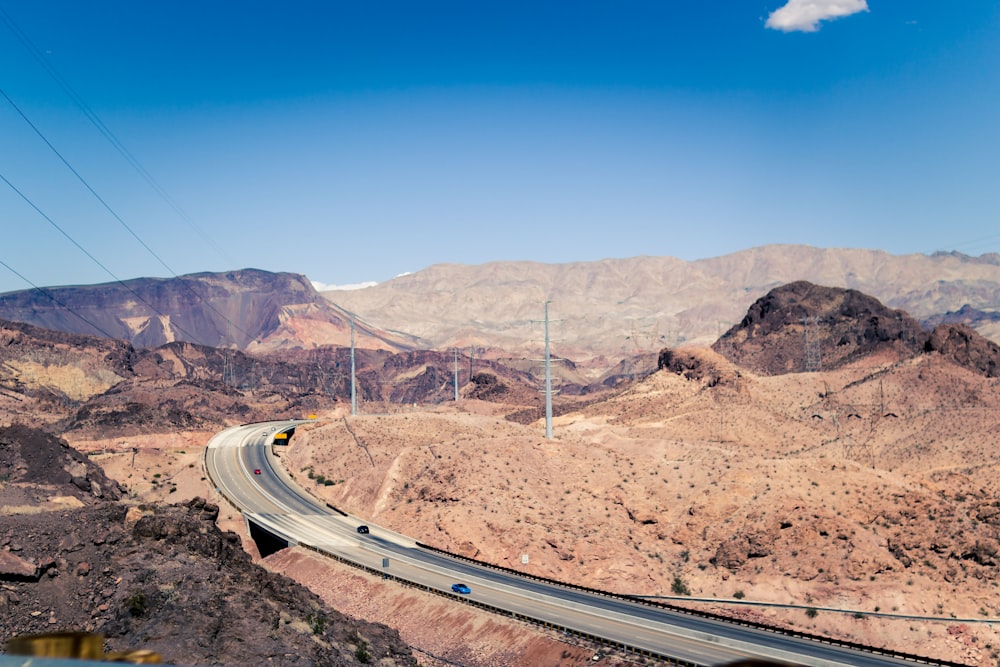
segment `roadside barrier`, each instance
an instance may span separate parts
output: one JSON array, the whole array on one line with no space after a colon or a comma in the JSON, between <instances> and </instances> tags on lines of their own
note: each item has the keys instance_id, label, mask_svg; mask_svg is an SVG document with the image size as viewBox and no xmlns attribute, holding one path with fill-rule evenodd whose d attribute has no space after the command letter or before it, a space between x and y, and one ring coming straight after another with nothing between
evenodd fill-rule
<instances>
[{"instance_id":1,"label":"roadside barrier","mask_svg":"<svg viewBox=\"0 0 1000 667\"><path fill-rule=\"evenodd\" d=\"M521 613L509 611L477 600L408 580L367 565L357 563L341 556L327 552L311 545L300 543L299 546L341 563L363 571L383 579L390 580L405 586L433 594L469 605L485 611L560 633L565 636L588 641L605 648L615 649L637 657L641 657L667 667L712 667L706 663L700 663L675 658L623 643L609 640L599 636L583 632ZM443 553L448 554L441 550L434 550Z\"/></svg>"}]
</instances>

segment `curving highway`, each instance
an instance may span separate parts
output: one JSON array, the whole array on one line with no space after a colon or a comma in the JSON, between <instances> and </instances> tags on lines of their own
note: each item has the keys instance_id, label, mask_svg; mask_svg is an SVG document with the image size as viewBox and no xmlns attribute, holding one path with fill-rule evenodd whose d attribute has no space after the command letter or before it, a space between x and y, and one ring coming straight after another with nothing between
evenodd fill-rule
<instances>
[{"instance_id":1,"label":"curving highway","mask_svg":"<svg viewBox=\"0 0 1000 667\"><path fill-rule=\"evenodd\" d=\"M248 521L292 544L300 544L450 594L453 582L467 583L472 592L466 597L480 603L649 652L700 665L714 665L752 658L762 658L818 667L870 667L915 663L675 612L486 568L419 547L415 540L333 510L312 497L291 479L272 451L274 434L289 431L306 420L283 420L229 428L213 437L206 448L206 466L220 493L242 511ZM369 534L358 534L357 527L362 524L369 526Z\"/></svg>"}]
</instances>

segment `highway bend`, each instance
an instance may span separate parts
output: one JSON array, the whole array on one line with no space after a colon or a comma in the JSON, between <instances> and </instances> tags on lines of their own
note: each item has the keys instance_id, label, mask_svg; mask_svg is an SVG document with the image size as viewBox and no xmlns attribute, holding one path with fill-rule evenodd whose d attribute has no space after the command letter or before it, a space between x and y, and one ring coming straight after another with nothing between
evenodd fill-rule
<instances>
[{"instance_id":1,"label":"highway bend","mask_svg":"<svg viewBox=\"0 0 1000 667\"><path fill-rule=\"evenodd\" d=\"M206 451L206 466L219 491L254 524L290 544L299 544L451 595L451 583L466 583L472 592L464 598L641 650L701 665L714 665L754 658L821 667L859 667L915 664L910 662L671 611L494 570L422 548L413 539L334 510L315 499L293 481L271 452L275 434L292 430L303 419L260 423L230 428L211 438ZM369 534L358 534L357 527L362 524L369 526Z\"/></svg>"}]
</instances>

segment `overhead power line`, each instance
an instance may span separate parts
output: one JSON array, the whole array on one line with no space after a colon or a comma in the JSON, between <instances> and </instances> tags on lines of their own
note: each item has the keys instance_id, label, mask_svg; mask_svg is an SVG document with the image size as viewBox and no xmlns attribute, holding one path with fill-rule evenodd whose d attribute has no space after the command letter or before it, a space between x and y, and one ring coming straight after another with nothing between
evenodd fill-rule
<instances>
[{"instance_id":1,"label":"overhead power line","mask_svg":"<svg viewBox=\"0 0 1000 667\"><path fill-rule=\"evenodd\" d=\"M92 327L101 334L107 338L114 340L116 337L107 332L99 326L57 299L49 290L36 285L26 277L2 260L0 260L0 265L4 266L9 271L23 280L33 288L46 296L58 305L66 310L71 314Z\"/></svg>"},{"instance_id":2,"label":"overhead power line","mask_svg":"<svg viewBox=\"0 0 1000 667\"><path fill-rule=\"evenodd\" d=\"M169 265L147 244L139 236L119 215L94 189L82 175L73 167L11 98L1 86L0 93L36 134L60 160L80 182L101 204L129 233L139 243L170 273L176 275Z\"/></svg>"},{"instance_id":3,"label":"overhead power line","mask_svg":"<svg viewBox=\"0 0 1000 667\"><path fill-rule=\"evenodd\" d=\"M181 219L191 226L215 251L229 263L234 264L220 246L185 212L171 195L161 186L130 151L125 146L58 71L4 9L0 6L0 18L33 57L60 87L96 129Z\"/></svg>"},{"instance_id":4,"label":"overhead power line","mask_svg":"<svg viewBox=\"0 0 1000 667\"><path fill-rule=\"evenodd\" d=\"M178 274L143 240L89 183L69 162L13 100L1 86L0 93L36 134L76 178L140 245L164 267L174 278L179 278ZM186 282L180 283L197 299L227 322L227 327L236 328L247 339L252 338L251 334L232 322L212 304L207 301Z\"/></svg>"},{"instance_id":5,"label":"overhead power line","mask_svg":"<svg viewBox=\"0 0 1000 667\"><path fill-rule=\"evenodd\" d=\"M1 172L0 179L5 183L33 209L44 219L92 261L141 302L163 318L168 317L145 299L88 251L50 217L45 213L28 197L4 176ZM193 342L198 342L198 337L177 324L171 323L175 328L183 333Z\"/></svg>"}]
</instances>

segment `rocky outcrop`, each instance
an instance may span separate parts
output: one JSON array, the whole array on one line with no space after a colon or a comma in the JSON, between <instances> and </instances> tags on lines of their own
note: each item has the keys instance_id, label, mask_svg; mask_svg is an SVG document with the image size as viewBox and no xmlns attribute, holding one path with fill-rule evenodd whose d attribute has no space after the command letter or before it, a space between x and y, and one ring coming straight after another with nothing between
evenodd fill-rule
<instances>
[{"instance_id":1,"label":"rocky outcrop","mask_svg":"<svg viewBox=\"0 0 1000 667\"><path fill-rule=\"evenodd\" d=\"M214 665L356 665L370 663L391 666L416 665L410 651L395 631L384 626L351 619L330 608L305 587L253 564L234 533L223 533L213 524L218 508L198 498L188 503L170 506L144 506L129 512L119 503L105 503L78 510L6 517L0 532L0 570L23 575L6 577L0 596L0 632L6 637L67 629L103 634L111 651L152 650L170 664Z\"/></svg>"},{"instance_id":2,"label":"rocky outcrop","mask_svg":"<svg viewBox=\"0 0 1000 667\"><path fill-rule=\"evenodd\" d=\"M924 347L927 352L935 352L964 367L969 368L988 377L997 377L1000 372L1000 346L981 336L968 326L960 324L945 324L935 328L928 337Z\"/></svg>"},{"instance_id":3,"label":"rocky outcrop","mask_svg":"<svg viewBox=\"0 0 1000 667\"><path fill-rule=\"evenodd\" d=\"M672 349L668 348L661 351L658 358L658 370L664 370L684 377L689 380L704 381L707 386L726 385L732 385L738 383L740 373L718 357L709 358L713 356L699 349ZM719 361L730 368L722 368Z\"/></svg>"},{"instance_id":4,"label":"rocky outcrop","mask_svg":"<svg viewBox=\"0 0 1000 667\"><path fill-rule=\"evenodd\" d=\"M951 324L941 325L932 332L923 331L918 321L901 310L891 310L872 297L853 290L819 286L803 281L798 281L774 289L751 305L742 321L728 331L713 344L712 348L736 364L766 375L835 369L875 353L898 359L910 358L925 353L936 353L979 374L995 377L1000 363L1000 346L982 337L968 326Z\"/></svg>"},{"instance_id":5,"label":"rocky outcrop","mask_svg":"<svg viewBox=\"0 0 1000 667\"><path fill-rule=\"evenodd\" d=\"M254 565L237 535L217 529L218 507L199 498L173 506L126 506L116 500L122 491L101 470L64 441L28 426L17 425L0 429L0 503L7 509L0 530L0 635L7 637L65 629L104 634L112 651L147 649L158 653L170 664L201 664L354 665L372 661L389 666L417 664L394 630L343 616L299 584ZM63 499L52 511L52 497ZM75 506L64 500L76 497Z\"/></svg>"},{"instance_id":6,"label":"rocky outcrop","mask_svg":"<svg viewBox=\"0 0 1000 667\"><path fill-rule=\"evenodd\" d=\"M740 569L749 559L762 558L770 555L774 548L774 536L768 532L760 531L750 531L736 535L729 539L720 543L714 555L709 561L713 564L734 571Z\"/></svg>"},{"instance_id":7,"label":"rocky outcrop","mask_svg":"<svg viewBox=\"0 0 1000 667\"><path fill-rule=\"evenodd\" d=\"M100 467L93 463L63 440L45 432L23 425L17 424L0 428L0 478L4 483L0 485L0 499L6 505L19 505L55 496L62 498L73 497L86 504L91 504L98 499L117 500L124 494L117 482L108 478Z\"/></svg>"}]
</instances>

